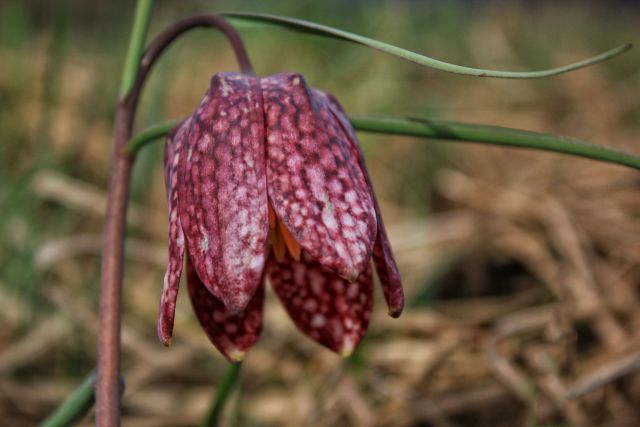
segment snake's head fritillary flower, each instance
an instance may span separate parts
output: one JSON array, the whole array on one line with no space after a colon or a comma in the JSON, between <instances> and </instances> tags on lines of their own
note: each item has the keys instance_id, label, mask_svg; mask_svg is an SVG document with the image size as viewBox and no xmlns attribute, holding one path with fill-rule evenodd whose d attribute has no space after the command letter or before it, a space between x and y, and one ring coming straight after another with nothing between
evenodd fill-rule
<instances>
[{"instance_id":1,"label":"snake's head fritillary flower","mask_svg":"<svg viewBox=\"0 0 640 427\"><path fill-rule=\"evenodd\" d=\"M270 279L271 285L299 330L321 344L342 355L349 355L364 335L371 315L373 297L371 260L375 263L391 316L400 316L404 299L400 279L356 136L345 113L332 96L308 87L300 74L279 74L263 78L235 73L222 73L214 75L209 89L193 114L178 125L170 134L165 150L165 175L169 209L169 260L159 310L158 333L161 341L168 345L172 335L176 300L185 255L188 291L197 317L213 344L232 362L238 362L256 341L261 330L265 276Z\"/></svg>"}]
</instances>

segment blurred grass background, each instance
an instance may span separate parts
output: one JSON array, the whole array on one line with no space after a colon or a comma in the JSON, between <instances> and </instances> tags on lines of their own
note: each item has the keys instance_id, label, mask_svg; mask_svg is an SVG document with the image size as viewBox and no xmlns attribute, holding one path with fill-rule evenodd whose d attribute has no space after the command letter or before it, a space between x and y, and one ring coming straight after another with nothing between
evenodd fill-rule
<instances>
[{"instance_id":1,"label":"blurred grass background","mask_svg":"<svg viewBox=\"0 0 640 427\"><path fill-rule=\"evenodd\" d=\"M388 319L379 297L367 337L353 359L342 360L299 335L270 294L262 338L245 363L242 386L226 412L228 426L518 426L567 425L636 426L640 421L640 242L640 177L635 170L552 154L362 134L361 139L406 286L409 308L399 320ZM5 0L0 4L0 243L0 414L3 425L37 425L94 366L100 239L110 154L114 106L132 20L133 3L122 0L108 2ZM640 135L640 57L636 49L608 63L555 78L532 81L489 80L443 74L359 46L277 30L243 27L242 33L258 75L294 70L304 74L309 84L334 93L348 112L421 116L560 133L637 152ZM638 41L640 12L637 2L375 1L276 2L157 1L150 35L178 17L203 11L238 10L289 15L367 35L450 62L496 69L542 69L572 62L626 42ZM203 416L226 364L201 332L183 292L179 300L174 345L165 350L155 338L155 319L166 255L166 208L162 178L162 143L143 151L136 164L128 236L125 296L123 369L126 380L124 426L193 426ZM139 110L138 126L190 114L215 72L237 69L232 54L218 33L199 29L179 40L154 70Z\"/></svg>"}]
</instances>

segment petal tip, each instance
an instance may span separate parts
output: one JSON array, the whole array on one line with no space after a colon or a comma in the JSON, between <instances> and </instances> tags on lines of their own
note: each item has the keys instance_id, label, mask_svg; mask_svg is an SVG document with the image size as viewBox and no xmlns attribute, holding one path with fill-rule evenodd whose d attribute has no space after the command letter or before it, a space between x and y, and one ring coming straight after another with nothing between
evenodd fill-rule
<instances>
[{"instance_id":1,"label":"petal tip","mask_svg":"<svg viewBox=\"0 0 640 427\"><path fill-rule=\"evenodd\" d=\"M224 301L227 311L233 316L240 316L245 310L250 300L250 298L246 300L242 298L240 299L236 299Z\"/></svg>"},{"instance_id":2,"label":"petal tip","mask_svg":"<svg viewBox=\"0 0 640 427\"><path fill-rule=\"evenodd\" d=\"M395 295L391 295L388 302L388 315L393 318L399 318L404 310L404 294L401 287L398 287Z\"/></svg>"},{"instance_id":3,"label":"petal tip","mask_svg":"<svg viewBox=\"0 0 640 427\"><path fill-rule=\"evenodd\" d=\"M172 333L166 333L168 332L163 329L161 324L158 325L157 334L160 342L166 347L170 347L172 342Z\"/></svg>"},{"instance_id":4,"label":"petal tip","mask_svg":"<svg viewBox=\"0 0 640 427\"><path fill-rule=\"evenodd\" d=\"M342 358L346 358L350 357L353 353L357 345L357 343L354 339L350 338L346 338L339 352L339 354Z\"/></svg>"},{"instance_id":5,"label":"petal tip","mask_svg":"<svg viewBox=\"0 0 640 427\"><path fill-rule=\"evenodd\" d=\"M260 285L260 281L249 285L239 289L233 285L238 283L238 279L228 278L219 281L217 286L211 285L210 282L198 275L198 279L201 280L207 291L221 302L229 313L234 316L238 316L244 313ZM226 291L220 291L221 289Z\"/></svg>"},{"instance_id":6,"label":"petal tip","mask_svg":"<svg viewBox=\"0 0 640 427\"><path fill-rule=\"evenodd\" d=\"M356 282L359 276L359 273L355 272L350 272L344 275L343 274L343 278L347 280L349 283L353 283Z\"/></svg>"},{"instance_id":7,"label":"petal tip","mask_svg":"<svg viewBox=\"0 0 640 427\"><path fill-rule=\"evenodd\" d=\"M173 324L172 319L168 319L162 314L165 314L161 312L158 319L157 324L157 335L159 340L165 347L169 347L171 345L173 329Z\"/></svg>"},{"instance_id":8,"label":"petal tip","mask_svg":"<svg viewBox=\"0 0 640 427\"><path fill-rule=\"evenodd\" d=\"M225 355L229 362L233 364L239 364L244 361L244 359L246 355L246 351L241 350L237 349L231 349L226 352Z\"/></svg>"},{"instance_id":9,"label":"petal tip","mask_svg":"<svg viewBox=\"0 0 640 427\"><path fill-rule=\"evenodd\" d=\"M401 315L403 311L403 306L399 307L397 307L389 308L388 313L389 316L393 318L399 318Z\"/></svg>"},{"instance_id":10,"label":"petal tip","mask_svg":"<svg viewBox=\"0 0 640 427\"><path fill-rule=\"evenodd\" d=\"M357 264L352 262L344 263L346 264L344 268L340 270L331 270L340 276L351 283L356 282L360 277L367 269L369 265L368 261Z\"/></svg>"}]
</instances>

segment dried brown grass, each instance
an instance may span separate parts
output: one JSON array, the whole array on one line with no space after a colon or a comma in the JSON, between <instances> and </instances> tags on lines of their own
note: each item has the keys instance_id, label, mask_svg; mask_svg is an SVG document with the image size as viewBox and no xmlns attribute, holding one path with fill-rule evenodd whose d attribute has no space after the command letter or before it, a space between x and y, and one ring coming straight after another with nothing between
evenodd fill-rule
<instances>
[{"instance_id":1,"label":"dried brown grass","mask_svg":"<svg viewBox=\"0 0 640 427\"><path fill-rule=\"evenodd\" d=\"M226 414L227 425L296 426L527 426L556 424L578 426L636 426L640 419L640 211L639 172L557 155L462 145L448 164L438 169L433 186L423 181L412 184L431 192L437 207L429 217L411 218L410 208L389 202L397 190L386 168L404 164L428 142L389 140L387 144L399 144L396 150L376 150L366 138L371 154L369 164L379 185L392 241L411 302L430 286L443 286L427 306L410 307L398 321L386 317L379 297L369 332L356 363L345 362L300 336L272 294L268 295L264 335L243 366L242 387L233 397ZM48 272L40 289L53 309L30 325L26 302L0 289L0 406L0 418L14 425L33 425L58 404L78 381L67 378L58 366L69 354L69 343L89 360L93 357L97 320L94 302L82 285L94 279L104 191L93 185L42 170L32 182L33 196L58 203L85 220L74 235L43 239L34 267ZM155 173L148 205L135 205L131 213L133 238L129 239L123 334L125 390L124 423L128 426L176 426L196 424L206 410L226 363L217 355L196 324L184 295L179 301L174 344L167 350L156 341L154 324L164 259L164 204L160 174ZM599 67L558 78L552 87L526 82L517 84L463 82L450 88L451 97L466 101L458 119L565 133L638 152L639 122L629 119L640 107L639 74L614 82ZM510 50L508 17L477 23L472 31L490 35L497 49L496 60L508 62L516 55ZM64 145L75 102L65 98L59 107L55 140ZM109 151L94 143L81 158L89 164L105 163ZM109 126L99 122L84 125L99 141L108 141ZM174 94L169 111L187 104L186 95ZM175 79L189 85L186 70ZM92 80L91 74L82 69L84 82Z\"/></svg>"}]
</instances>

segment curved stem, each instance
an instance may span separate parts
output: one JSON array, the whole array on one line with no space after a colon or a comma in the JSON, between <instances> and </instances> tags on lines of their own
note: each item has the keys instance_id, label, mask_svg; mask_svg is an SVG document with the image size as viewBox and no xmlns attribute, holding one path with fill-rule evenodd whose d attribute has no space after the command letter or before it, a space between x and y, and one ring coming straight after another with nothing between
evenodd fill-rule
<instances>
[{"instance_id":1,"label":"curved stem","mask_svg":"<svg viewBox=\"0 0 640 427\"><path fill-rule=\"evenodd\" d=\"M344 40L359 44L399 57L417 64L452 73L480 77L488 77L512 79L530 79L548 77L568 72L592 65L607 60L628 50L633 46L629 43L578 62L557 68L528 72L491 70L468 67L449 63L432 58L377 40L316 23L282 16L258 13L246 13L230 12L220 14L232 20L254 22L283 27L287 29Z\"/></svg>"},{"instance_id":2,"label":"curved stem","mask_svg":"<svg viewBox=\"0 0 640 427\"><path fill-rule=\"evenodd\" d=\"M125 225L133 157L122 150L122 141L127 141L131 133L132 116L134 110L129 103L119 102L114 134L114 145L104 229L99 321L96 396L96 426L118 426L120 415L120 395L118 391L118 381L120 369L120 336L122 279L124 262L123 257Z\"/></svg>"},{"instance_id":3,"label":"curved stem","mask_svg":"<svg viewBox=\"0 0 640 427\"><path fill-rule=\"evenodd\" d=\"M200 27L211 27L219 30L226 36L232 47L241 70L245 74L254 74L252 66L245 47L237 31L227 22L222 18L213 14L199 14L179 20L171 24L154 39L146 50L140 62L140 68L135 80L129 93L128 98L132 98L132 102L136 105L143 86L148 74L158 59L170 44L181 35L190 30Z\"/></svg>"},{"instance_id":4,"label":"curved stem","mask_svg":"<svg viewBox=\"0 0 640 427\"><path fill-rule=\"evenodd\" d=\"M179 21L171 25L152 41L142 58L135 58L136 52L140 52L150 17L151 0L139 0L132 40L129 50L127 70L122 86L128 88L127 77L131 72L135 77L126 95L120 97L118 104L114 128L114 139L110 180L104 228L98 342L98 369L96 387L96 425L101 426L118 426L120 419L120 395L119 390L121 305L125 224L134 155L126 150L127 143L131 137L138 103L147 76L159 57L171 43L180 35L191 29L199 27L212 27L220 30L229 40L235 52L243 72L252 74L252 68L245 49L237 33L226 21L215 15L206 14L193 16Z\"/></svg>"},{"instance_id":5,"label":"curved stem","mask_svg":"<svg viewBox=\"0 0 640 427\"><path fill-rule=\"evenodd\" d=\"M120 94L114 126L114 138L110 178L103 236L101 283L99 315L96 391L96 426L120 426L120 401L119 384L120 362L120 322L123 264L124 237L127 206L133 157L122 150L132 133L137 95L132 102L132 97ZM140 76L139 56L145 40L153 2L149 0L138 0L131 42L129 47L122 84L122 88L130 92L129 86L136 86L130 82L130 76Z\"/></svg>"},{"instance_id":6,"label":"curved stem","mask_svg":"<svg viewBox=\"0 0 640 427\"><path fill-rule=\"evenodd\" d=\"M154 124L144 129L131 138L125 150L130 154L135 155L142 148L151 142L158 140L167 136L172 129L180 123L180 119L174 119L158 124Z\"/></svg>"}]
</instances>

